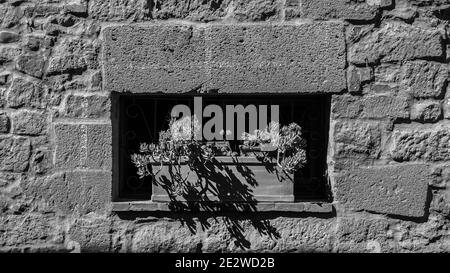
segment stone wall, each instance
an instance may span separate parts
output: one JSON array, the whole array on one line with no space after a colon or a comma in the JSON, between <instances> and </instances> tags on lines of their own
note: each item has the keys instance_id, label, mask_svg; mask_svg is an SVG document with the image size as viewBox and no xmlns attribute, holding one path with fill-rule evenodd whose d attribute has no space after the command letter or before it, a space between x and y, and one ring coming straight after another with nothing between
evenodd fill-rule
<instances>
[{"instance_id":1,"label":"stone wall","mask_svg":"<svg viewBox=\"0 0 450 273\"><path fill-rule=\"evenodd\" d=\"M232 252L237 251L276 252L450 252L450 93L448 86L450 0L90 0L0 0L0 252L83 251L119 252ZM332 104L328 155L333 211L326 214L319 209L298 211L270 211L244 214L181 213L158 211L116 210L113 201L113 160L111 96L112 92L191 92L282 92L332 95Z\"/></svg>"}]
</instances>

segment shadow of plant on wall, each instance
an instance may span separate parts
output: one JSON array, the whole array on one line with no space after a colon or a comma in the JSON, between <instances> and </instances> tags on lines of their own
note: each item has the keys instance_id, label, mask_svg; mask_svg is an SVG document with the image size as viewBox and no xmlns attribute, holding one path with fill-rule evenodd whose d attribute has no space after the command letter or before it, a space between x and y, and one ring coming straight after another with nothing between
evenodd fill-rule
<instances>
[{"instance_id":1,"label":"shadow of plant on wall","mask_svg":"<svg viewBox=\"0 0 450 273\"><path fill-rule=\"evenodd\" d=\"M170 197L169 207L171 211L181 213L185 212L198 213L198 224L192 217L178 217L182 224L187 226L192 233L196 232L199 223L203 231L210 227L208 220L214 213L225 213L223 219L227 229L236 246L243 249L251 247L250 243L245 236L245 230L242 224L242 217L238 214L243 212L250 213L257 212L257 201L254 196L252 188L258 186L251 169L244 165L239 165L237 169L240 175L245 178L245 182L238 178L233 170L226 166L221 165L216 162L211 162L207 164L195 166L194 170L197 176L202 178L203 183L194 185L188 183L184 183L184 191L179 195L169 194L171 191L170 186L172 183L171 178L162 175L157 183L167 190ZM280 238L280 235L267 219L258 220L252 219L251 223L256 230L261 234L276 239ZM188 200L198 200L196 201L179 201L179 199Z\"/></svg>"}]
</instances>

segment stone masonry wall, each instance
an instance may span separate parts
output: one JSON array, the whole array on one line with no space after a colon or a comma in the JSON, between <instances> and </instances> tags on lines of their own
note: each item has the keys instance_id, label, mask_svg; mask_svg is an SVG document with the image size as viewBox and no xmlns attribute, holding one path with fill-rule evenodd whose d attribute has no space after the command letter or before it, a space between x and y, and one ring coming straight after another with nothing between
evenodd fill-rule
<instances>
[{"instance_id":1,"label":"stone masonry wall","mask_svg":"<svg viewBox=\"0 0 450 273\"><path fill-rule=\"evenodd\" d=\"M450 54L450 1L445 0L70 0L0 0L0 252L73 252L84 251L117 252L230 252L238 251L276 252L450 252L450 93L448 85ZM113 210L113 186L112 133L111 92L192 92L287 92L332 94L328 160L334 209L332 213L308 212L270 212L247 214L222 214L159 212L117 212Z\"/></svg>"}]
</instances>

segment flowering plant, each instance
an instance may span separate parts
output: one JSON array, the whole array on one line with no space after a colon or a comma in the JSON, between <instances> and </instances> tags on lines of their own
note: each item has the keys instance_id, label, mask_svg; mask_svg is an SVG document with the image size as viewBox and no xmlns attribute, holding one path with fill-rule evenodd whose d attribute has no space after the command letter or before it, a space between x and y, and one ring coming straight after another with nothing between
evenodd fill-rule
<instances>
[{"instance_id":1,"label":"flowering plant","mask_svg":"<svg viewBox=\"0 0 450 273\"><path fill-rule=\"evenodd\" d=\"M216 154L225 153L229 152L227 146L216 145L215 143L204 143L195 139L196 134L201 130L197 117L191 117L186 117L179 120L171 120L168 129L160 132L158 143L141 143L139 152L131 155L132 162L137 168L137 173L141 179L147 176L153 176L161 170L164 164L169 164L175 167L175 171L174 176L175 182L179 182L183 181L181 174L181 164L184 160L188 165L192 167L197 164L205 164L212 161ZM156 163L159 163L160 169L154 174L150 166ZM173 190L176 192L180 191L181 183L175 183L176 189Z\"/></svg>"},{"instance_id":2,"label":"flowering plant","mask_svg":"<svg viewBox=\"0 0 450 273\"><path fill-rule=\"evenodd\" d=\"M244 145L240 148L245 150L249 148L257 151L264 152L262 157L265 161L271 155L266 152L272 152L276 151L277 165L282 169L289 172L294 172L304 167L306 163L306 142L303 137L302 129L297 123L292 123L287 126L280 127L277 122L271 122L268 127L262 130L255 130L253 134L244 133L243 135Z\"/></svg>"}]
</instances>

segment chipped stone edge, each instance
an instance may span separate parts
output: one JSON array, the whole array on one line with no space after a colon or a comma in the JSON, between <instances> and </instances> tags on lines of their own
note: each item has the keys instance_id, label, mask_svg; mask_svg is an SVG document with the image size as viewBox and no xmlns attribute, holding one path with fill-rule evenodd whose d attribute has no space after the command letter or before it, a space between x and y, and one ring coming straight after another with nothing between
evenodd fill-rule
<instances>
[{"instance_id":1,"label":"chipped stone edge","mask_svg":"<svg viewBox=\"0 0 450 273\"><path fill-rule=\"evenodd\" d=\"M317 213L331 214L334 210L332 203L322 202L296 202L292 203L259 203L255 205L255 211L250 211L246 210L240 211L233 210L228 212L252 212L256 213L261 212L276 212ZM154 211L169 212L174 212L169 207L169 203L163 202L141 201L119 201L112 203L112 211L117 212L150 212ZM228 211L220 208L216 211L222 212L226 212ZM220 206L220 202L216 204Z\"/></svg>"}]
</instances>

